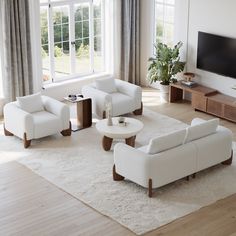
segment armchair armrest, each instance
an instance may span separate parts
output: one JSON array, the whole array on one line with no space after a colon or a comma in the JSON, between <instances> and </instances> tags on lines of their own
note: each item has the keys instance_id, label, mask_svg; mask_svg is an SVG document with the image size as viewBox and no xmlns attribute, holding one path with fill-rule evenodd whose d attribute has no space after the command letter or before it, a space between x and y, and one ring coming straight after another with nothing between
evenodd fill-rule
<instances>
[{"instance_id":1,"label":"armchair armrest","mask_svg":"<svg viewBox=\"0 0 236 236\"><path fill-rule=\"evenodd\" d=\"M24 139L24 133L26 133L28 141L34 138L33 119L32 115L29 113L23 110L17 106L17 102L12 102L7 104L4 107L4 125L7 130L20 138Z\"/></svg>"},{"instance_id":2,"label":"armchair armrest","mask_svg":"<svg viewBox=\"0 0 236 236\"><path fill-rule=\"evenodd\" d=\"M148 187L148 183L150 171L149 165L150 155L145 153L140 150L136 149L132 147L122 143L119 143L115 145L114 150L114 163L116 167L116 172L120 175L129 179L136 183L137 183L144 187Z\"/></svg>"},{"instance_id":3,"label":"armchair armrest","mask_svg":"<svg viewBox=\"0 0 236 236\"><path fill-rule=\"evenodd\" d=\"M89 97L92 98L92 107L93 113L94 113L100 117L103 117L103 111L105 111L105 107L108 102L112 102L112 97L107 93L102 91L95 88L90 85L89 85L82 87L82 93L85 97Z\"/></svg>"},{"instance_id":4,"label":"armchair armrest","mask_svg":"<svg viewBox=\"0 0 236 236\"><path fill-rule=\"evenodd\" d=\"M65 130L69 128L70 115L70 111L69 106L52 98L46 96L42 96L42 99L45 110L57 116L62 120L63 130Z\"/></svg>"},{"instance_id":5,"label":"armchair armrest","mask_svg":"<svg viewBox=\"0 0 236 236\"><path fill-rule=\"evenodd\" d=\"M140 108L142 99L142 91L141 87L118 79L115 79L115 81L117 89L119 92L131 97L135 99L136 107L136 109Z\"/></svg>"}]
</instances>

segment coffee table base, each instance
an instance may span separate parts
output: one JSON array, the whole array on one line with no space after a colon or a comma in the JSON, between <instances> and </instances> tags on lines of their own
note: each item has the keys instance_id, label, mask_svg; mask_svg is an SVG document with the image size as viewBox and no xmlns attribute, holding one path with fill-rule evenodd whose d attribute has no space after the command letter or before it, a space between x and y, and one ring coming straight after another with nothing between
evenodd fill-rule
<instances>
[{"instance_id":1,"label":"coffee table base","mask_svg":"<svg viewBox=\"0 0 236 236\"><path fill-rule=\"evenodd\" d=\"M103 148L105 151L109 151L111 148L112 143L113 139L106 136L103 136L102 144ZM133 147L135 146L135 142L136 136L131 136L133 137L127 138L125 140L126 144Z\"/></svg>"}]
</instances>

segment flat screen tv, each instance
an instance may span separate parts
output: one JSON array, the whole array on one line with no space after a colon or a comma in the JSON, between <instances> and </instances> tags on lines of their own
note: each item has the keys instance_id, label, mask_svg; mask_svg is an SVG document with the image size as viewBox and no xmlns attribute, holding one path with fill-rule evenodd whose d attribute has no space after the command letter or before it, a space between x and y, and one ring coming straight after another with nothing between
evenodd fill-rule
<instances>
[{"instance_id":1,"label":"flat screen tv","mask_svg":"<svg viewBox=\"0 0 236 236\"><path fill-rule=\"evenodd\" d=\"M198 32L198 38L197 61L197 68L229 77L236 78L236 39L221 36L207 33L203 32Z\"/></svg>"}]
</instances>

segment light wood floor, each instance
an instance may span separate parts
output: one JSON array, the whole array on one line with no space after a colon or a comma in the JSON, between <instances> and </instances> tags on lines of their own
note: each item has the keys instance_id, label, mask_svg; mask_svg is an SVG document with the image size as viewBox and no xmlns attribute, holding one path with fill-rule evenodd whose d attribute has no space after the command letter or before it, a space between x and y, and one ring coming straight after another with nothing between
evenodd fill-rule
<instances>
[{"instance_id":1,"label":"light wood floor","mask_svg":"<svg viewBox=\"0 0 236 236\"><path fill-rule=\"evenodd\" d=\"M31 236L51 235L64 236L78 235L115 236L125 236L134 235L133 233L109 218L102 215L79 201L70 195L50 183L41 177L35 174L25 167L14 161L0 165L0 236L10 235ZM155 236L160 235L169 236L173 235L180 236L225 236L232 235L236 236L236 194L235 194L189 215L179 219L169 224L149 233L144 236ZM212 116L199 112L193 111L189 103L185 102L176 104L160 103L158 92L152 89L146 88L143 94L144 105L153 110L180 120L189 124L193 117L199 117L207 119L213 118ZM221 120L221 124L231 129L234 135L234 140L236 140L236 125L225 120Z\"/></svg>"}]
</instances>

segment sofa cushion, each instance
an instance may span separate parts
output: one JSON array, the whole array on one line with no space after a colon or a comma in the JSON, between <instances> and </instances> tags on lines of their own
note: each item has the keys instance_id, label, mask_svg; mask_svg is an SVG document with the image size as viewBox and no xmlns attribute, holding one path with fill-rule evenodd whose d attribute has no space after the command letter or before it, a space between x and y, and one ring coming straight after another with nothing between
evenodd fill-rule
<instances>
[{"instance_id":1,"label":"sofa cushion","mask_svg":"<svg viewBox=\"0 0 236 236\"><path fill-rule=\"evenodd\" d=\"M29 113L32 113L42 111L44 110L43 102L42 101L40 92L35 94L29 95L28 96L18 97L16 98L18 103L18 106L23 110Z\"/></svg>"},{"instance_id":2,"label":"sofa cushion","mask_svg":"<svg viewBox=\"0 0 236 236\"><path fill-rule=\"evenodd\" d=\"M219 119L214 119L206 121L199 123L199 120L195 122L192 122L191 126L187 128L187 132L185 141L183 142L186 143L190 142L192 141L209 135L215 133L217 128L219 124ZM195 123L196 125L193 124Z\"/></svg>"},{"instance_id":3,"label":"sofa cushion","mask_svg":"<svg viewBox=\"0 0 236 236\"><path fill-rule=\"evenodd\" d=\"M149 143L147 148L147 152L150 154L153 154L161 152L178 146L183 144L186 134L186 129L178 131L176 131L172 133L168 134L155 138L151 139Z\"/></svg>"},{"instance_id":4,"label":"sofa cushion","mask_svg":"<svg viewBox=\"0 0 236 236\"><path fill-rule=\"evenodd\" d=\"M96 87L97 89L107 93L110 93L117 92L116 86L114 78L107 78L103 79L97 79L95 82Z\"/></svg>"},{"instance_id":5,"label":"sofa cushion","mask_svg":"<svg viewBox=\"0 0 236 236\"><path fill-rule=\"evenodd\" d=\"M206 123L206 120L199 118L194 118L191 122L191 126L192 126L204 123L205 121Z\"/></svg>"}]
</instances>

